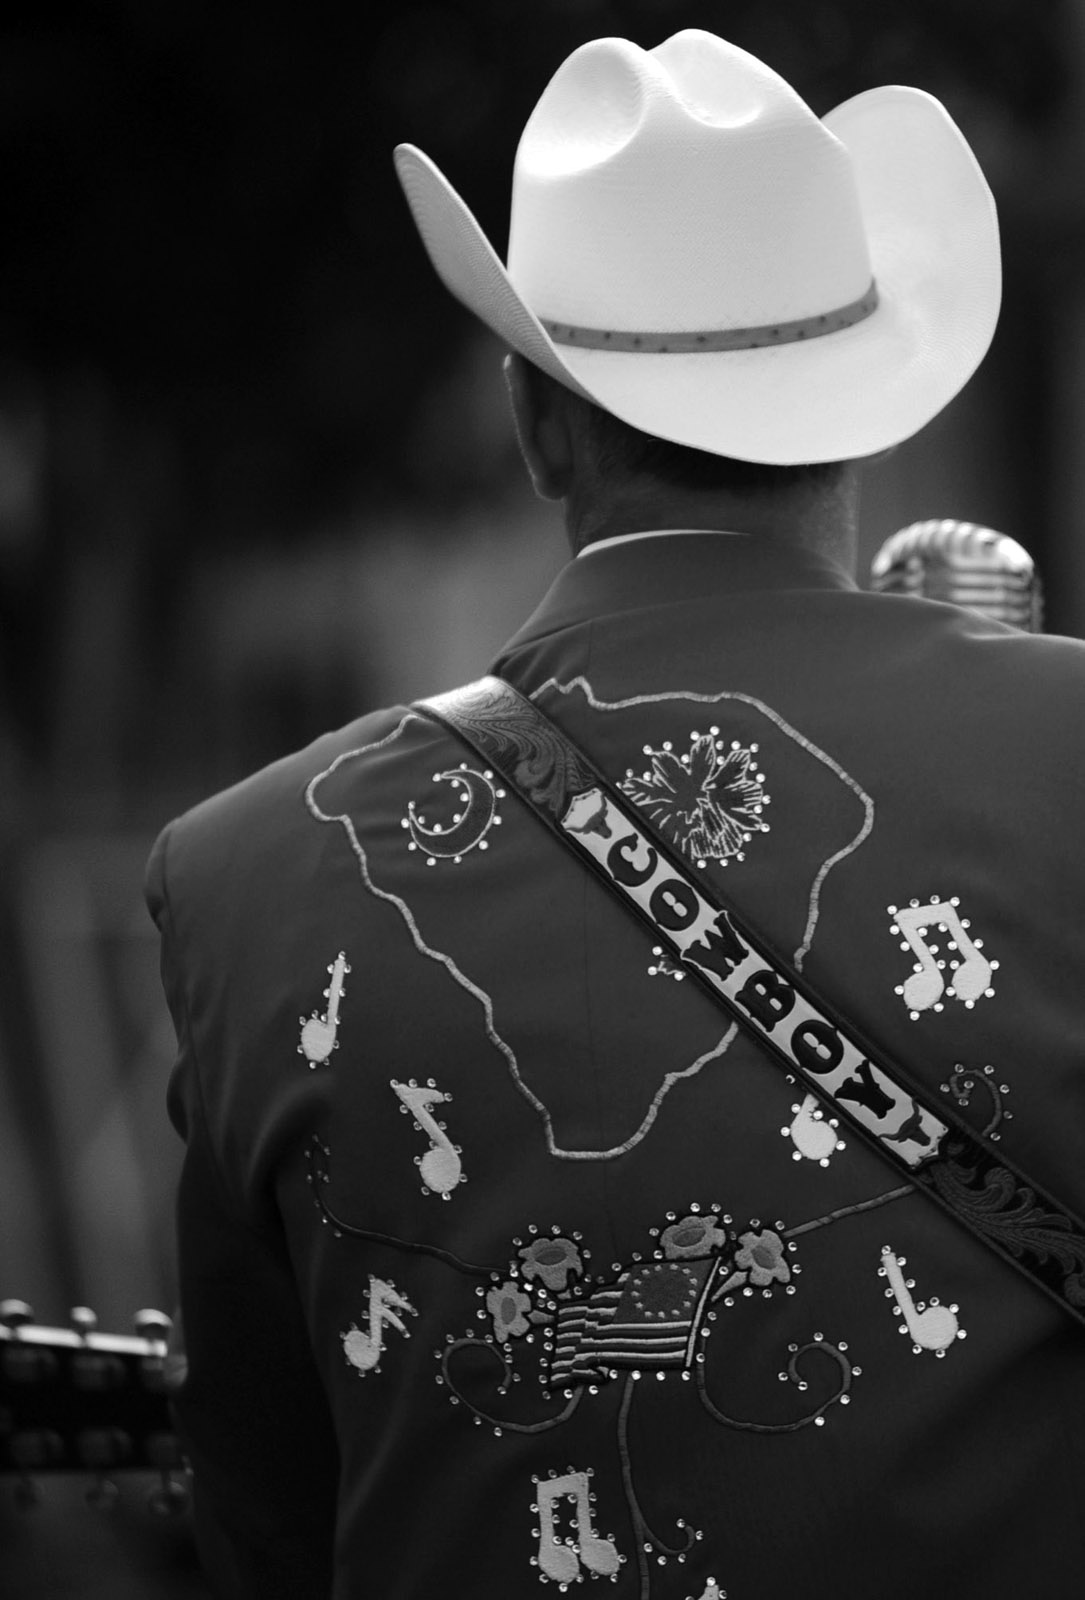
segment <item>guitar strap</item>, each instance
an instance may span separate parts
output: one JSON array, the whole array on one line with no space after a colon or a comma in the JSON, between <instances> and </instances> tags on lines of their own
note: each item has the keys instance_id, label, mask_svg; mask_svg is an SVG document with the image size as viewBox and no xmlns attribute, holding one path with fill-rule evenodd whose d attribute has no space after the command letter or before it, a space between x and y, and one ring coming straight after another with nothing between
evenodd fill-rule
<instances>
[{"instance_id":1,"label":"guitar strap","mask_svg":"<svg viewBox=\"0 0 1085 1600\"><path fill-rule=\"evenodd\" d=\"M953 1107L938 1100L881 1052L743 924L703 875L695 873L539 708L499 677L492 677L414 704L413 711L445 727L467 745L649 930L687 975L764 1048L781 1069L801 1081L899 1174L969 1229L973 1235L1085 1326L1085 1225L1073 1212L1008 1160L989 1138L972 1129Z\"/></svg>"}]
</instances>

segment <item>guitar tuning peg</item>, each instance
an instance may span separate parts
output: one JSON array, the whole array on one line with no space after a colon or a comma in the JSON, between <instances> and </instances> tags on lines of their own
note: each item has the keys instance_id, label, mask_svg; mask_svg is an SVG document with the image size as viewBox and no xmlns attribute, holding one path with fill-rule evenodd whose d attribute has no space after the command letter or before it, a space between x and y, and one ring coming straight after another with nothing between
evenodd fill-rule
<instances>
[{"instance_id":1,"label":"guitar tuning peg","mask_svg":"<svg viewBox=\"0 0 1085 1600\"><path fill-rule=\"evenodd\" d=\"M189 1510L191 1498L189 1491L185 1483L167 1472L163 1472L160 1484L148 1493L146 1503L149 1511L155 1515L165 1518L179 1517Z\"/></svg>"},{"instance_id":2,"label":"guitar tuning peg","mask_svg":"<svg viewBox=\"0 0 1085 1600\"><path fill-rule=\"evenodd\" d=\"M98 1317L93 1310L85 1306L76 1306L70 1309L69 1318L72 1329L84 1339L98 1328Z\"/></svg>"},{"instance_id":3,"label":"guitar tuning peg","mask_svg":"<svg viewBox=\"0 0 1085 1600\"><path fill-rule=\"evenodd\" d=\"M86 1492L84 1498L88 1507L101 1514L108 1516L114 1512L120 1497L118 1486L110 1479L100 1475Z\"/></svg>"},{"instance_id":4,"label":"guitar tuning peg","mask_svg":"<svg viewBox=\"0 0 1085 1600\"><path fill-rule=\"evenodd\" d=\"M166 1342L173 1325L170 1317L159 1310L148 1308L137 1311L133 1320L137 1335L152 1342Z\"/></svg>"},{"instance_id":5,"label":"guitar tuning peg","mask_svg":"<svg viewBox=\"0 0 1085 1600\"><path fill-rule=\"evenodd\" d=\"M130 1462L133 1454L132 1439L122 1428L83 1428L76 1437L76 1453L81 1464L94 1472L94 1480L85 1495L85 1501L92 1509L107 1514L113 1511L119 1499L119 1488L106 1474L107 1468L122 1468Z\"/></svg>"},{"instance_id":6,"label":"guitar tuning peg","mask_svg":"<svg viewBox=\"0 0 1085 1600\"><path fill-rule=\"evenodd\" d=\"M0 1323L13 1331L24 1325L34 1321L34 1314L32 1308L27 1302L17 1299L5 1299L0 1302Z\"/></svg>"},{"instance_id":7,"label":"guitar tuning peg","mask_svg":"<svg viewBox=\"0 0 1085 1600\"><path fill-rule=\"evenodd\" d=\"M188 1510L191 1500L189 1489L184 1479L185 1459L177 1436L166 1431L150 1435L146 1442L147 1456L152 1465L158 1469L161 1481L147 1496L148 1510L162 1517L176 1517Z\"/></svg>"}]
</instances>

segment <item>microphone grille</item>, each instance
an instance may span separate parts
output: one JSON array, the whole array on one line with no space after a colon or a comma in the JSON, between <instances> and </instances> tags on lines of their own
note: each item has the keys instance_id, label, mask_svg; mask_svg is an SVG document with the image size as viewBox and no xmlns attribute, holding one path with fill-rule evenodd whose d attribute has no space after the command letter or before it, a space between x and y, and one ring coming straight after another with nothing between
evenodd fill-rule
<instances>
[{"instance_id":1,"label":"microphone grille","mask_svg":"<svg viewBox=\"0 0 1085 1600\"><path fill-rule=\"evenodd\" d=\"M870 587L877 592L914 595L970 608L987 617L1030 632L1042 631L1042 599L1040 582L1031 556L1017 541L988 527L953 519L937 519L913 523L887 539L873 560Z\"/></svg>"}]
</instances>

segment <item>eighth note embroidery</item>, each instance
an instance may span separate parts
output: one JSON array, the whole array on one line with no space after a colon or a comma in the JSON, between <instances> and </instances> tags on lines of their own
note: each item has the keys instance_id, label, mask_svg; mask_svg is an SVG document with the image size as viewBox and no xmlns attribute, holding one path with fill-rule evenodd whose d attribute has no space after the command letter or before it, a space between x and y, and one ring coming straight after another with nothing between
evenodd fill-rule
<instances>
[{"instance_id":1,"label":"eighth note embroidery","mask_svg":"<svg viewBox=\"0 0 1085 1600\"><path fill-rule=\"evenodd\" d=\"M401 1111L412 1113L417 1128L429 1138L431 1147L424 1155L414 1157L424 1184L423 1193L432 1192L440 1194L447 1201L457 1185L466 1180L462 1170L461 1149L448 1138L445 1124L436 1119L431 1109L434 1105L451 1102L452 1096L439 1090L431 1078L424 1087L412 1079L405 1085L392 1079L391 1086L401 1101Z\"/></svg>"},{"instance_id":2,"label":"eighth note embroidery","mask_svg":"<svg viewBox=\"0 0 1085 1600\"><path fill-rule=\"evenodd\" d=\"M888 906L892 933L901 938L901 950L912 952L916 959L913 973L894 990L903 1000L913 1021L925 1010L943 1011L943 995L947 992L946 959L940 959L942 948L927 934L930 929L943 929L958 954L949 960L950 973L948 994L971 1009L979 998L992 996L991 978L1000 963L990 960L983 952L983 940L971 938L969 920L959 914L960 899L954 895L947 902L936 897L924 904L913 898L907 907Z\"/></svg>"},{"instance_id":3,"label":"eighth note embroidery","mask_svg":"<svg viewBox=\"0 0 1085 1600\"><path fill-rule=\"evenodd\" d=\"M942 1359L955 1340L966 1338L966 1331L959 1326L956 1303L945 1307L935 1296L927 1303L914 1301L910 1292L916 1286L913 1279L905 1280L902 1269L906 1264L906 1258L898 1257L889 1246L883 1246L879 1274L889 1279L885 1297L897 1300L896 1315L902 1319L899 1331L911 1335L913 1353L919 1355L925 1350L933 1350L937 1357Z\"/></svg>"}]
</instances>

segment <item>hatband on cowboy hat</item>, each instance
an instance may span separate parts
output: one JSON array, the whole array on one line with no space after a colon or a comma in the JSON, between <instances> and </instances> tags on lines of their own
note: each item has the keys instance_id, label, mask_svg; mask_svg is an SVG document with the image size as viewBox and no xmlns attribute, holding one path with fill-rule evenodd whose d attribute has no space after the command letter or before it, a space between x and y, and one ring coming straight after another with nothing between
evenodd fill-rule
<instances>
[{"instance_id":1,"label":"hatband on cowboy hat","mask_svg":"<svg viewBox=\"0 0 1085 1600\"><path fill-rule=\"evenodd\" d=\"M396 167L425 247L445 286L510 346L569 388L649 434L714 453L782 465L866 456L896 444L918 431L952 399L982 360L996 326L1001 284L997 220L992 196L971 150L940 102L919 89L892 86L861 93L820 120L781 77L748 53L702 30L685 30L650 52L617 37L585 43L560 66L528 121L515 158L508 266L504 267L467 206L430 159L410 144L396 148Z\"/></svg>"}]
</instances>

